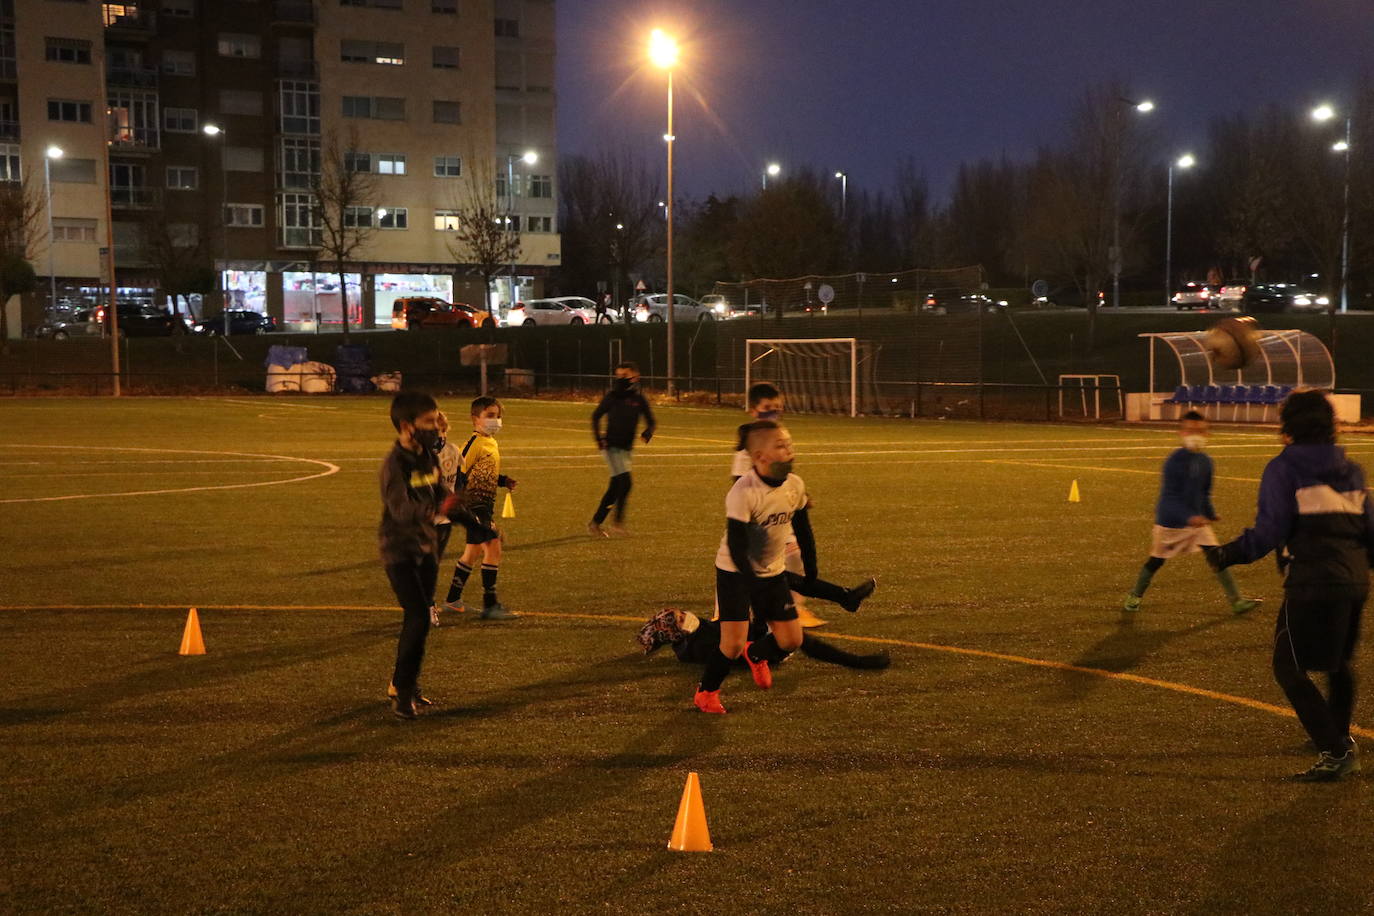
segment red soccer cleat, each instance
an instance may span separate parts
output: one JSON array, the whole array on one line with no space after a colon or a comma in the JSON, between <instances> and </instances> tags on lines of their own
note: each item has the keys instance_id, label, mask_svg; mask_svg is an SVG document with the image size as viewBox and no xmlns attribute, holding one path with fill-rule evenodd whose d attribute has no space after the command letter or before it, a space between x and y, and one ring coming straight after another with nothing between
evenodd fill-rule
<instances>
[{"instance_id":1,"label":"red soccer cleat","mask_svg":"<svg viewBox=\"0 0 1374 916\"><path fill-rule=\"evenodd\" d=\"M694 697L694 703L700 711L713 714L726 714L726 710L720 702L720 690L706 691L698 689Z\"/></svg>"},{"instance_id":2,"label":"red soccer cleat","mask_svg":"<svg viewBox=\"0 0 1374 916\"><path fill-rule=\"evenodd\" d=\"M749 653L752 643L747 643L742 657L750 669L754 681L759 688L766 690L772 687L772 674L767 660L756 662L750 658Z\"/></svg>"}]
</instances>

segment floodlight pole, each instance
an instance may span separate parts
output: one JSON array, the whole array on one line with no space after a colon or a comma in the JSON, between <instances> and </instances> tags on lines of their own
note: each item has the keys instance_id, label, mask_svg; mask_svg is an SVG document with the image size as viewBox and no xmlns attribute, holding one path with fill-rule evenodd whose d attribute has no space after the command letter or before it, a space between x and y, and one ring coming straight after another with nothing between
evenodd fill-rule
<instances>
[{"instance_id":1,"label":"floodlight pole","mask_svg":"<svg viewBox=\"0 0 1374 916\"><path fill-rule=\"evenodd\" d=\"M667 131L665 138L667 145L666 247L667 340L667 392L670 397L675 394L675 358L674 339L675 335L674 280L674 243L673 220L674 188L673 158L675 139L673 131L673 75L670 67L667 72Z\"/></svg>"},{"instance_id":2,"label":"floodlight pole","mask_svg":"<svg viewBox=\"0 0 1374 916\"><path fill-rule=\"evenodd\" d=\"M1347 115L1345 124L1344 159L1344 206L1342 236L1341 292L1340 311L1344 314L1348 309L1348 281L1349 271L1350 225L1351 146L1352 134L1352 116Z\"/></svg>"}]
</instances>

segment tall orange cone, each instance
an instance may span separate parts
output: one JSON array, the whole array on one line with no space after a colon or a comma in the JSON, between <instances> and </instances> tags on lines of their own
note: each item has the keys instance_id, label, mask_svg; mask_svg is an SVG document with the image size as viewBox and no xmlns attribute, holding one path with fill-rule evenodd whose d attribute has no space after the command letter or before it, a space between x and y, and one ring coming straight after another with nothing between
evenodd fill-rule
<instances>
[{"instance_id":1,"label":"tall orange cone","mask_svg":"<svg viewBox=\"0 0 1374 916\"><path fill-rule=\"evenodd\" d=\"M179 651L179 655L204 655L206 652L196 608L192 607L189 611Z\"/></svg>"},{"instance_id":2,"label":"tall orange cone","mask_svg":"<svg viewBox=\"0 0 1374 916\"><path fill-rule=\"evenodd\" d=\"M1075 478L1072 482L1068 497L1068 502L1075 503L1079 503L1081 500L1077 481Z\"/></svg>"},{"instance_id":3,"label":"tall orange cone","mask_svg":"<svg viewBox=\"0 0 1374 916\"><path fill-rule=\"evenodd\" d=\"M512 518L516 517L512 495L507 491L503 507L502 516L504 518Z\"/></svg>"},{"instance_id":4,"label":"tall orange cone","mask_svg":"<svg viewBox=\"0 0 1374 916\"><path fill-rule=\"evenodd\" d=\"M710 839L698 776L697 772L690 772L685 785L672 835L668 844L669 849L675 851L708 852L714 848Z\"/></svg>"}]
</instances>

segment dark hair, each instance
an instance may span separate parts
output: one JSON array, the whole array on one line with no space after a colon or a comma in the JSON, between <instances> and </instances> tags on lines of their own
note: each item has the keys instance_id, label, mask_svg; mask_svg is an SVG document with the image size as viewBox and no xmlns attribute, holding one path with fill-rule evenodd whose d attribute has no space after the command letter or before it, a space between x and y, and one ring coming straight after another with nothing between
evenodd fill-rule
<instances>
[{"instance_id":1,"label":"dark hair","mask_svg":"<svg viewBox=\"0 0 1374 916\"><path fill-rule=\"evenodd\" d=\"M773 384L769 382L757 382L750 387L747 394L747 401L748 407L752 408L764 400L783 397L781 391Z\"/></svg>"},{"instance_id":2,"label":"dark hair","mask_svg":"<svg viewBox=\"0 0 1374 916\"><path fill-rule=\"evenodd\" d=\"M497 398L490 396L482 396L475 399L471 402L470 415L474 417L480 415L483 411L489 407L495 406L501 409L501 404Z\"/></svg>"},{"instance_id":3,"label":"dark hair","mask_svg":"<svg viewBox=\"0 0 1374 916\"><path fill-rule=\"evenodd\" d=\"M738 430L738 439L736 450L747 450L749 438L753 433L770 429L781 429L781 424L774 420L758 420L741 425Z\"/></svg>"},{"instance_id":4,"label":"dark hair","mask_svg":"<svg viewBox=\"0 0 1374 916\"><path fill-rule=\"evenodd\" d=\"M1189 421L1201 421L1206 422L1207 418L1203 414L1196 410L1189 410L1180 417L1180 422Z\"/></svg>"},{"instance_id":5,"label":"dark hair","mask_svg":"<svg viewBox=\"0 0 1374 916\"><path fill-rule=\"evenodd\" d=\"M1334 412L1330 402L1321 391L1310 389L1292 392L1284 401L1280 411L1281 431L1295 443L1308 444L1334 444L1336 436Z\"/></svg>"},{"instance_id":6,"label":"dark hair","mask_svg":"<svg viewBox=\"0 0 1374 916\"><path fill-rule=\"evenodd\" d=\"M628 370L632 372L636 375L640 375L640 371L636 363L632 361L623 361L616 365L616 370Z\"/></svg>"},{"instance_id":7,"label":"dark hair","mask_svg":"<svg viewBox=\"0 0 1374 916\"><path fill-rule=\"evenodd\" d=\"M414 390L400 392L393 397L390 408L390 418L396 430L400 431L402 423L413 424L418 417L426 413L437 410L438 406L434 398L426 392Z\"/></svg>"}]
</instances>

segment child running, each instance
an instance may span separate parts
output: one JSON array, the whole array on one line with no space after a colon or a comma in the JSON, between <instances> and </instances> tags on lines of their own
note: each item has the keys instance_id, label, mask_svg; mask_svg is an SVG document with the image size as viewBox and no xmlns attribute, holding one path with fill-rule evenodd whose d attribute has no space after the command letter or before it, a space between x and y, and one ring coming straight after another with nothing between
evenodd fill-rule
<instances>
[{"instance_id":1,"label":"child running","mask_svg":"<svg viewBox=\"0 0 1374 916\"><path fill-rule=\"evenodd\" d=\"M626 506L631 487L632 452L640 417L644 417L645 427L640 436L645 445L650 442L656 428L656 421L648 402L639 389L640 373L634 362L622 362L615 368L612 388L604 396L592 414L592 428L594 437L606 460L611 475L608 486L587 528L588 533L594 538L606 538L612 533L623 536L629 535L624 523ZM615 514L609 533L602 525L613 507ZM601 427L602 416L607 417L604 433Z\"/></svg>"},{"instance_id":2,"label":"child running","mask_svg":"<svg viewBox=\"0 0 1374 916\"><path fill-rule=\"evenodd\" d=\"M513 492L517 484L514 479L500 473L500 455L495 436L502 428L503 407L495 397L483 396L472 401L471 416L474 431L461 450L458 477L461 486L458 491L464 506L481 524L466 529L466 546L456 565L444 605L446 609L461 613L467 610L460 596L479 557L483 590L483 609L479 617L484 620L505 620L520 616L501 605L496 587L502 550L499 536L494 529L493 519L497 488L502 487Z\"/></svg>"},{"instance_id":3,"label":"child running","mask_svg":"<svg viewBox=\"0 0 1374 916\"><path fill-rule=\"evenodd\" d=\"M1211 501L1213 462L1204 452L1208 430L1207 419L1198 411L1189 411L1181 417L1179 430L1182 446L1171 454L1163 465L1161 488L1157 504L1150 556L1141 568L1135 585L1123 602L1123 610L1130 612L1137 611L1154 575L1170 557L1200 552L1204 548L1219 545L1210 523L1220 520ZM1242 597L1231 575L1222 569L1215 574L1235 614L1243 614L1257 607L1262 601Z\"/></svg>"},{"instance_id":4,"label":"child running","mask_svg":"<svg viewBox=\"0 0 1374 916\"><path fill-rule=\"evenodd\" d=\"M786 429L772 419L753 422L743 438L752 460L752 469L736 481L726 497L727 528L716 555L717 600L720 616L720 647L707 655L703 675L693 701L705 713L726 714L720 699L720 688L735 659L743 656L758 686L767 690L773 682L768 660L784 658L801 645L803 635L785 576L784 552L787 538L795 532L807 578L815 578L816 552L807 512L807 499L802 479L791 473L794 453L791 438ZM750 610L772 630L756 642L749 642Z\"/></svg>"}]
</instances>

